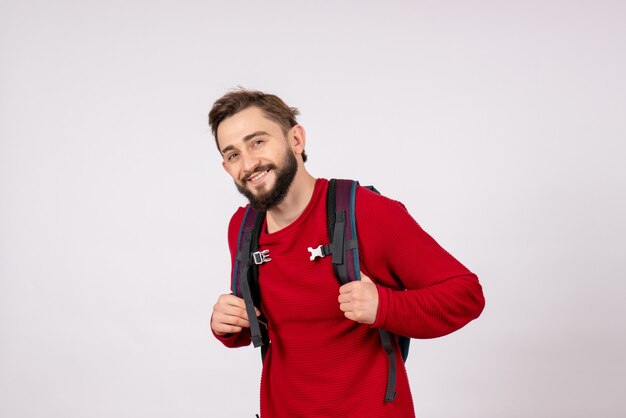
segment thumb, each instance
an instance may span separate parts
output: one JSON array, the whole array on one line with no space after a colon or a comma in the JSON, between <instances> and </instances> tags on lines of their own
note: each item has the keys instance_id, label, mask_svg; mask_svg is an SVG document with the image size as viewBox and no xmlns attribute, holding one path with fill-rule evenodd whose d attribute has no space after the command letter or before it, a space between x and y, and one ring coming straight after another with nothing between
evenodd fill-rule
<instances>
[{"instance_id":1,"label":"thumb","mask_svg":"<svg viewBox=\"0 0 626 418\"><path fill-rule=\"evenodd\" d=\"M360 272L361 276L361 281L365 283L373 283L373 281L366 275L362 272Z\"/></svg>"}]
</instances>

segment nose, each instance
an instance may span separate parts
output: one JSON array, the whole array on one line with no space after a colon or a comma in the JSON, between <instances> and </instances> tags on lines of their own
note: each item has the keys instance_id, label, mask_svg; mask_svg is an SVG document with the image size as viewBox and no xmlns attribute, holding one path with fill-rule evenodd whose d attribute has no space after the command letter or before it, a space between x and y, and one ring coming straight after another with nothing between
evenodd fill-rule
<instances>
[{"instance_id":1,"label":"nose","mask_svg":"<svg viewBox=\"0 0 626 418\"><path fill-rule=\"evenodd\" d=\"M249 172L253 171L260 163L260 159L250 153L243 153L242 155L243 167L244 171Z\"/></svg>"}]
</instances>

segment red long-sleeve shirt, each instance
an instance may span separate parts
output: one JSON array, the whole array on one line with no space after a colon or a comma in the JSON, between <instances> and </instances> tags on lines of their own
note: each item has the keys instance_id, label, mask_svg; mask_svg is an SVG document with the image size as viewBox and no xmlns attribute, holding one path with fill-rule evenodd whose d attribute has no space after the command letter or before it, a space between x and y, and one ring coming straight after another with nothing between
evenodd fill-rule
<instances>
[{"instance_id":1,"label":"red long-sleeve shirt","mask_svg":"<svg viewBox=\"0 0 626 418\"><path fill-rule=\"evenodd\" d=\"M261 250L268 250L272 261L259 266L259 280L262 297L261 308L268 320L271 345L265 359L261 381L261 414L262 418L327 417L392 417L405 418L415 416L407 375L396 345L397 366L396 397L393 402L384 402L388 363L377 329L382 328L395 334L416 338L439 337L455 331L479 316L484 306L484 298L477 277L437 244L413 219L402 204L361 187L357 189L356 215L361 270L377 284L379 303L376 321L371 325L363 325L347 319L339 308L338 298L340 285L333 272L330 256L310 261L307 248L329 243L326 220L326 196L328 180L318 179L310 202L302 214L291 225L269 235L264 228L259 241ZM233 261L237 251L237 238L244 211L241 207L232 217L229 227L229 244ZM219 338L227 347L250 345L249 329Z\"/></svg>"}]
</instances>

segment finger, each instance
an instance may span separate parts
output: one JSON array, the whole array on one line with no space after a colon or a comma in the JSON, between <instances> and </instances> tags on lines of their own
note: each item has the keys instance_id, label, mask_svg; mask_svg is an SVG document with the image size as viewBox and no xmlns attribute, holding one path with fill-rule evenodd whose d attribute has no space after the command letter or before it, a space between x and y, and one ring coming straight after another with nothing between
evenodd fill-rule
<instances>
[{"instance_id":1,"label":"finger","mask_svg":"<svg viewBox=\"0 0 626 418\"><path fill-rule=\"evenodd\" d=\"M230 333L240 332L245 325L246 327L247 321L240 318L224 315L219 313L215 313L211 319L211 328L216 334L221 335L225 334Z\"/></svg>"},{"instance_id":2,"label":"finger","mask_svg":"<svg viewBox=\"0 0 626 418\"><path fill-rule=\"evenodd\" d=\"M234 326L225 326L226 332L232 334L241 332L243 329L242 327Z\"/></svg>"},{"instance_id":3,"label":"finger","mask_svg":"<svg viewBox=\"0 0 626 418\"><path fill-rule=\"evenodd\" d=\"M236 309L243 311L244 314L246 319L248 319L248 316L247 309L245 306L241 308L240 307L236 307ZM254 306L255 314L257 317L260 316L261 313L260 310L255 307Z\"/></svg>"},{"instance_id":4,"label":"finger","mask_svg":"<svg viewBox=\"0 0 626 418\"><path fill-rule=\"evenodd\" d=\"M346 318L356 322L356 317L352 312L348 311L344 312L344 314Z\"/></svg>"},{"instance_id":5,"label":"finger","mask_svg":"<svg viewBox=\"0 0 626 418\"><path fill-rule=\"evenodd\" d=\"M238 315L247 319L247 312L244 300L234 295L230 294L220 295L214 309L218 309L225 312L236 315L236 311L232 309L241 310L243 314ZM260 310L255 307L255 313L257 317L261 314Z\"/></svg>"},{"instance_id":6,"label":"finger","mask_svg":"<svg viewBox=\"0 0 626 418\"><path fill-rule=\"evenodd\" d=\"M339 289L340 294L346 294L351 292L355 289L353 288L358 285L358 282L351 282L341 286Z\"/></svg>"},{"instance_id":7,"label":"finger","mask_svg":"<svg viewBox=\"0 0 626 418\"><path fill-rule=\"evenodd\" d=\"M212 326L212 330L218 335L221 335L237 333L241 332L243 328L235 326L223 324L217 324L214 326Z\"/></svg>"},{"instance_id":8,"label":"finger","mask_svg":"<svg viewBox=\"0 0 626 418\"><path fill-rule=\"evenodd\" d=\"M361 282L366 283L374 283L370 278L361 272Z\"/></svg>"},{"instance_id":9,"label":"finger","mask_svg":"<svg viewBox=\"0 0 626 418\"><path fill-rule=\"evenodd\" d=\"M341 303L347 303L353 300L353 294L351 293L343 293L345 294L340 294L338 297L338 302Z\"/></svg>"},{"instance_id":10,"label":"finger","mask_svg":"<svg viewBox=\"0 0 626 418\"><path fill-rule=\"evenodd\" d=\"M245 308L245 302L243 299L236 296L232 294L223 294L218 298L218 302L219 304L235 306L246 309Z\"/></svg>"},{"instance_id":11,"label":"finger","mask_svg":"<svg viewBox=\"0 0 626 418\"><path fill-rule=\"evenodd\" d=\"M220 319L216 318L211 322L211 327L214 331L219 332L237 332L241 331L244 327L241 321L241 325L235 324L235 320L231 321L227 319Z\"/></svg>"},{"instance_id":12,"label":"finger","mask_svg":"<svg viewBox=\"0 0 626 418\"><path fill-rule=\"evenodd\" d=\"M235 306L245 311L246 313L245 317L248 318L245 302L243 299L233 295L229 295L233 297L229 299L229 303L230 301L231 306ZM257 317L261 314L260 310L258 308L254 307L255 313Z\"/></svg>"},{"instance_id":13,"label":"finger","mask_svg":"<svg viewBox=\"0 0 626 418\"><path fill-rule=\"evenodd\" d=\"M236 311L233 315L233 313L216 311L213 315L213 317L217 322L226 324L231 325L241 326L245 327L250 325L247 317L248 316L242 316L240 311ZM238 307L234 309L239 309ZM245 315L245 310L243 314Z\"/></svg>"},{"instance_id":14,"label":"finger","mask_svg":"<svg viewBox=\"0 0 626 418\"><path fill-rule=\"evenodd\" d=\"M217 303L214 307L214 314L218 313L224 316L229 316L238 317L246 320L248 319L247 312L244 308L237 306Z\"/></svg>"}]
</instances>

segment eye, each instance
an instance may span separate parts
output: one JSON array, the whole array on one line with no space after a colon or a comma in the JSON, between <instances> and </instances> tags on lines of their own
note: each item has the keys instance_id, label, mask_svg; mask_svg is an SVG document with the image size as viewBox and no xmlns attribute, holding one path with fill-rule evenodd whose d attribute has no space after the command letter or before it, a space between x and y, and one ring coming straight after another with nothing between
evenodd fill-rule
<instances>
[{"instance_id":1,"label":"eye","mask_svg":"<svg viewBox=\"0 0 626 418\"><path fill-rule=\"evenodd\" d=\"M259 139L258 139L254 141L253 140L252 147L256 147L263 143L263 140Z\"/></svg>"},{"instance_id":2,"label":"eye","mask_svg":"<svg viewBox=\"0 0 626 418\"><path fill-rule=\"evenodd\" d=\"M228 161L232 161L233 160L237 157L238 157L239 154L234 152L232 153L227 155L226 158Z\"/></svg>"}]
</instances>

